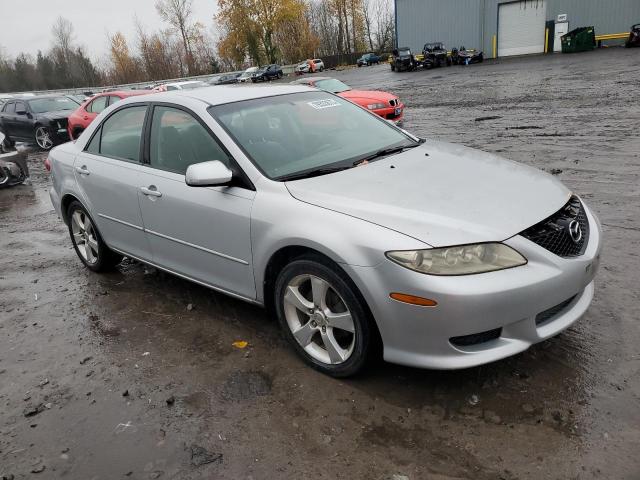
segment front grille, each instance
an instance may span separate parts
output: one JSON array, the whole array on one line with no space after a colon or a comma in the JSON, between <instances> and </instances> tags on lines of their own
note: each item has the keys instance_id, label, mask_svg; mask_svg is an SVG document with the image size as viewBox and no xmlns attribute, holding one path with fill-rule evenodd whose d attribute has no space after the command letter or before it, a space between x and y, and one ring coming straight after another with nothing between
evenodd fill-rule
<instances>
[{"instance_id":1,"label":"front grille","mask_svg":"<svg viewBox=\"0 0 640 480\"><path fill-rule=\"evenodd\" d=\"M576 296L574 295L568 299L544 311L537 314L535 320L536 326L539 326L555 318L561 313L569 306Z\"/></svg>"},{"instance_id":2,"label":"front grille","mask_svg":"<svg viewBox=\"0 0 640 480\"><path fill-rule=\"evenodd\" d=\"M397 106L398 102L398 100L397 99L393 99L389 101L389 105L394 107Z\"/></svg>"},{"instance_id":3,"label":"front grille","mask_svg":"<svg viewBox=\"0 0 640 480\"><path fill-rule=\"evenodd\" d=\"M501 334L501 328L498 328L487 331L463 336L451 337L450 340L451 343L457 346L471 346L481 344L499 338Z\"/></svg>"},{"instance_id":4,"label":"front grille","mask_svg":"<svg viewBox=\"0 0 640 480\"><path fill-rule=\"evenodd\" d=\"M589 235L589 223L583 205L576 196L572 196L568 203L561 209L550 217L523 231L521 235L553 253L561 257L575 257L583 254L588 243Z\"/></svg>"}]
</instances>

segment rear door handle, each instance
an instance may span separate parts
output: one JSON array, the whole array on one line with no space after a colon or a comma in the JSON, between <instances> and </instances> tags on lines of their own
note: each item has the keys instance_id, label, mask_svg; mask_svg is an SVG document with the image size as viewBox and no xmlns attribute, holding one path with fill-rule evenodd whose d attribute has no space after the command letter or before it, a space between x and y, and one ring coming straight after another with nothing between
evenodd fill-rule
<instances>
[{"instance_id":1,"label":"rear door handle","mask_svg":"<svg viewBox=\"0 0 640 480\"><path fill-rule=\"evenodd\" d=\"M86 165L81 166L83 167L75 167L75 171L80 174L83 175L89 175L90 173L87 168Z\"/></svg>"},{"instance_id":2,"label":"rear door handle","mask_svg":"<svg viewBox=\"0 0 640 480\"><path fill-rule=\"evenodd\" d=\"M156 187L152 185L148 187L140 187L140 191L147 196L160 197L162 196L162 193L158 191Z\"/></svg>"}]
</instances>

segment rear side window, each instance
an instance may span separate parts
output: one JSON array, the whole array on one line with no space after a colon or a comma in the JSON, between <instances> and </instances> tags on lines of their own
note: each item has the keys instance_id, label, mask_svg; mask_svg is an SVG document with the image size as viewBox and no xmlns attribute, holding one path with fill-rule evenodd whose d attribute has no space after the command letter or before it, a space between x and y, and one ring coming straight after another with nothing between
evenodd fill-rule
<instances>
[{"instance_id":1,"label":"rear side window","mask_svg":"<svg viewBox=\"0 0 640 480\"><path fill-rule=\"evenodd\" d=\"M218 160L229 166L230 161L227 155L210 133L190 114L178 109L162 106L156 106L154 111L151 129L150 144L150 162L152 167L184 175L189 165L214 160Z\"/></svg>"},{"instance_id":2,"label":"rear side window","mask_svg":"<svg viewBox=\"0 0 640 480\"><path fill-rule=\"evenodd\" d=\"M87 106L86 110L89 112L98 114L100 113L106 108L107 104L107 96L101 96L103 97L99 97L94 100Z\"/></svg>"},{"instance_id":3,"label":"rear side window","mask_svg":"<svg viewBox=\"0 0 640 480\"><path fill-rule=\"evenodd\" d=\"M13 102L8 102L4 107L4 108L3 112L8 113L14 113L15 111L15 103Z\"/></svg>"},{"instance_id":4,"label":"rear side window","mask_svg":"<svg viewBox=\"0 0 640 480\"><path fill-rule=\"evenodd\" d=\"M95 148L94 142L97 137L100 137L99 154L128 161L136 162L140 162L140 148L145 117L147 106L135 106L120 110L109 117L102 125L99 132L95 135L88 149Z\"/></svg>"}]
</instances>

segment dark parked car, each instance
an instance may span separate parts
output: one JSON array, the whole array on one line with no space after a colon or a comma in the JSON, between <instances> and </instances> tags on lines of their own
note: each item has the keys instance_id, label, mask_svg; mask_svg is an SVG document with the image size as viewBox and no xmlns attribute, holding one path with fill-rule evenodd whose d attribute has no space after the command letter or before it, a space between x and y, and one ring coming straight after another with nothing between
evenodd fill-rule
<instances>
[{"instance_id":1,"label":"dark parked car","mask_svg":"<svg viewBox=\"0 0 640 480\"><path fill-rule=\"evenodd\" d=\"M69 135L67 129L69 115L78 108L78 104L67 97L58 95L59 96L40 96L24 98L18 98L5 102L0 113L0 128L14 140L23 141L37 144L42 150L49 150L54 146L69 140Z\"/></svg>"},{"instance_id":2,"label":"dark parked car","mask_svg":"<svg viewBox=\"0 0 640 480\"><path fill-rule=\"evenodd\" d=\"M214 77L208 83L211 85L219 85L234 84L239 82L238 78L241 74L241 72L236 73L232 73L224 74Z\"/></svg>"},{"instance_id":3,"label":"dark parked car","mask_svg":"<svg viewBox=\"0 0 640 480\"><path fill-rule=\"evenodd\" d=\"M640 24L636 24L631 27L631 31L630 32L629 37L625 45L627 48L634 47L640 47Z\"/></svg>"},{"instance_id":4,"label":"dark parked car","mask_svg":"<svg viewBox=\"0 0 640 480\"><path fill-rule=\"evenodd\" d=\"M483 62L483 51L467 50L463 45L459 48L461 49L453 48L451 52L451 63L459 65L468 65L474 63L479 63Z\"/></svg>"},{"instance_id":5,"label":"dark parked car","mask_svg":"<svg viewBox=\"0 0 640 480\"><path fill-rule=\"evenodd\" d=\"M379 56L373 53L368 53L361 56L361 57L357 59L357 66L359 67L364 66L368 66L374 64L379 64L381 59Z\"/></svg>"},{"instance_id":6,"label":"dark parked car","mask_svg":"<svg viewBox=\"0 0 640 480\"><path fill-rule=\"evenodd\" d=\"M447 50L442 42L426 43L423 48L423 53L425 66L435 67L439 67L445 64L450 67L451 63L451 57L448 56Z\"/></svg>"},{"instance_id":7,"label":"dark parked car","mask_svg":"<svg viewBox=\"0 0 640 480\"><path fill-rule=\"evenodd\" d=\"M391 71L410 71L415 69L417 65L416 61L411 51L408 47L400 47L392 51L391 66Z\"/></svg>"},{"instance_id":8,"label":"dark parked car","mask_svg":"<svg viewBox=\"0 0 640 480\"><path fill-rule=\"evenodd\" d=\"M251 79L253 83L260 81L267 81L275 79L279 79L283 77L283 73L282 69L279 65L271 64L266 66L259 69L253 74Z\"/></svg>"}]
</instances>

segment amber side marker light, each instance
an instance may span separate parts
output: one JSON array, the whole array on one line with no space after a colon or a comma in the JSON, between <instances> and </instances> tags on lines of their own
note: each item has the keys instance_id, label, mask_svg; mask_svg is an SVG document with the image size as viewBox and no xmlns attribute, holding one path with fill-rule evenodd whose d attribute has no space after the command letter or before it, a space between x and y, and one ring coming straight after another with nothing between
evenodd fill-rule
<instances>
[{"instance_id":1,"label":"amber side marker light","mask_svg":"<svg viewBox=\"0 0 640 480\"><path fill-rule=\"evenodd\" d=\"M390 294L390 298L400 302L414 305L428 307L432 307L437 306L437 302L434 300L412 295L394 292Z\"/></svg>"}]
</instances>

